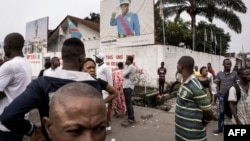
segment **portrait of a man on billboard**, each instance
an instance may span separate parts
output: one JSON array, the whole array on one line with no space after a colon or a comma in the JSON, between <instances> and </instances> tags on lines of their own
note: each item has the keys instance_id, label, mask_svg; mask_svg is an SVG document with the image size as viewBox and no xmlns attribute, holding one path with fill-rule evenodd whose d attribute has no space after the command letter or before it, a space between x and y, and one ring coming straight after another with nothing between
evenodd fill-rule
<instances>
[{"instance_id":1,"label":"portrait of a man on billboard","mask_svg":"<svg viewBox=\"0 0 250 141\"><path fill-rule=\"evenodd\" d=\"M140 35L140 26L139 19L137 14L132 12L129 12L129 6L131 2L131 0L120 0L120 4L121 12L118 16L116 16L116 12L113 12L111 16L110 23L111 26L117 26L118 37L120 38L134 36Z\"/></svg>"},{"instance_id":2,"label":"portrait of a man on billboard","mask_svg":"<svg viewBox=\"0 0 250 141\"><path fill-rule=\"evenodd\" d=\"M154 1L152 0L101 0L101 8L100 12L101 16L100 25L100 34L101 40L100 47L121 47L130 46L145 45L154 44L155 39L154 36Z\"/></svg>"}]
</instances>

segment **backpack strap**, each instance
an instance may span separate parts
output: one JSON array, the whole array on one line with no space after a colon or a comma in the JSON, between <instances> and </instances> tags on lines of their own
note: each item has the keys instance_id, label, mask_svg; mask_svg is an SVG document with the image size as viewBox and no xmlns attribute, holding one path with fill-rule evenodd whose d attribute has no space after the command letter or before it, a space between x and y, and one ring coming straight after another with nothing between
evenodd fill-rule
<instances>
[{"instance_id":1,"label":"backpack strap","mask_svg":"<svg viewBox=\"0 0 250 141\"><path fill-rule=\"evenodd\" d=\"M240 88L238 84L235 84L234 86L236 91L237 101L238 102L241 96L241 92Z\"/></svg>"}]
</instances>

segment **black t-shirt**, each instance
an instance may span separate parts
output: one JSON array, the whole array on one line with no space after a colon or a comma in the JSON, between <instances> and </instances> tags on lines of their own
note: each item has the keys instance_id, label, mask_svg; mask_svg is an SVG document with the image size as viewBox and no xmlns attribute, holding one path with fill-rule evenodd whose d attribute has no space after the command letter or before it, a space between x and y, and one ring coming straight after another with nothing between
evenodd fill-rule
<instances>
[{"instance_id":1,"label":"black t-shirt","mask_svg":"<svg viewBox=\"0 0 250 141\"><path fill-rule=\"evenodd\" d=\"M105 90L108 84L108 82L103 80L99 78L97 80L101 88L101 90Z\"/></svg>"}]
</instances>

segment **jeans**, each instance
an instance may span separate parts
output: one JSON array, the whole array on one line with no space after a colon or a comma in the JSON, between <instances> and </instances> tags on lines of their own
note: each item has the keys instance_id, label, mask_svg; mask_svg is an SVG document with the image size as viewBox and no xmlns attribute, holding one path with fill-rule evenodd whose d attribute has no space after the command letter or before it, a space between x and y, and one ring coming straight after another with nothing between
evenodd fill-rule
<instances>
[{"instance_id":1,"label":"jeans","mask_svg":"<svg viewBox=\"0 0 250 141\"><path fill-rule=\"evenodd\" d=\"M11 132L0 131L0 141L22 141L23 140L23 136L21 135L16 134Z\"/></svg>"},{"instance_id":2,"label":"jeans","mask_svg":"<svg viewBox=\"0 0 250 141\"><path fill-rule=\"evenodd\" d=\"M126 106L128 115L128 119L133 120L135 120L134 113L134 111L132 103L131 97L133 90L130 88L124 88L123 91L124 93Z\"/></svg>"},{"instance_id":3,"label":"jeans","mask_svg":"<svg viewBox=\"0 0 250 141\"><path fill-rule=\"evenodd\" d=\"M159 79L159 93L162 94L163 94L164 89L165 79Z\"/></svg>"},{"instance_id":4,"label":"jeans","mask_svg":"<svg viewBox=\"0 0 250 141\"><path fill-rule=\"evenodd\" d=\"M220 92L218 95L219 105L219 111L218 124L218 128L219 130L223 130L224 124L224 94L223 96Z\"/></svg>"}]
</instances>

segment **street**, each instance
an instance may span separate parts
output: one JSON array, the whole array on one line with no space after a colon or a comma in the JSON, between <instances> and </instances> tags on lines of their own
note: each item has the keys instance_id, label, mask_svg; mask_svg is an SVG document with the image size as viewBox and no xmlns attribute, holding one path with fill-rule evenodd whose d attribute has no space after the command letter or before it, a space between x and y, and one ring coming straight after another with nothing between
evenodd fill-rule
<instances>
[{"instance_id":1,"label":"street","mask_svg":"<svg viewBox=\"0 0 250 141\"><path fill-rule=\"evenodd\" d=\"M121 127L120 122L126 117L122 118L114 118L113 117L111 126L112 128L112 133L108 134L106 138L106 141L156 141L174 141L175 139L175 125L174 118L175 114L174 112L174 108L168 112L156 109L134 106L135 113L136 119L138 123L133 126L129 127ZM207 135L208 141L223 141L223 134L217 135L215 135L211 132L217 128L217 121L212 121L207 127ZM146 120L141 119L141 116L145 115L146 115L154 114L152 115L154 116Z\"/></svg>"}]
</instances>

